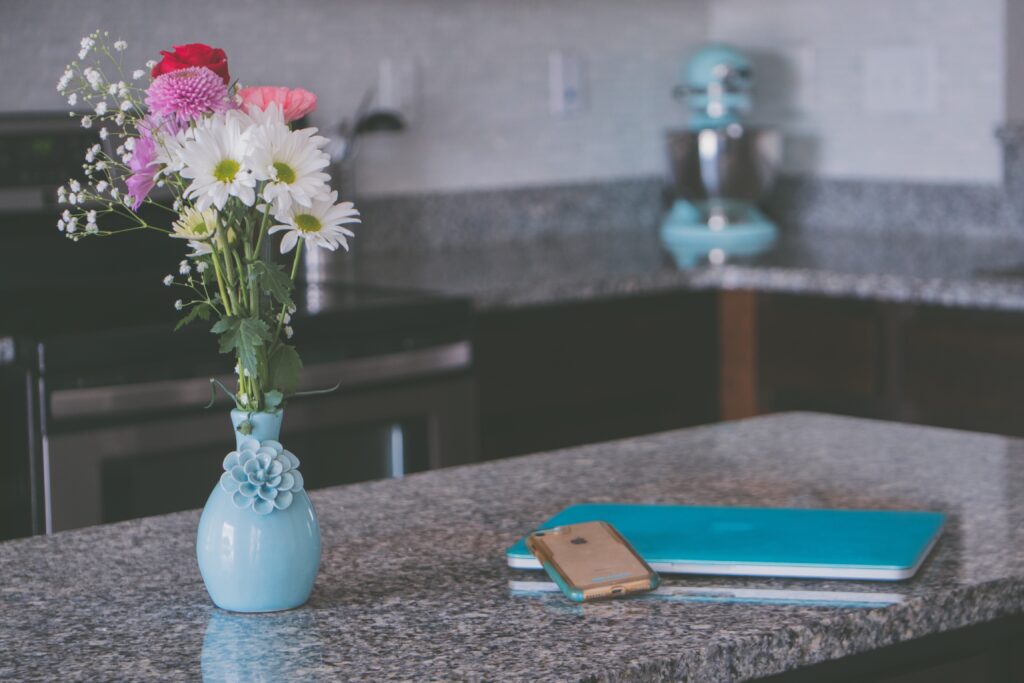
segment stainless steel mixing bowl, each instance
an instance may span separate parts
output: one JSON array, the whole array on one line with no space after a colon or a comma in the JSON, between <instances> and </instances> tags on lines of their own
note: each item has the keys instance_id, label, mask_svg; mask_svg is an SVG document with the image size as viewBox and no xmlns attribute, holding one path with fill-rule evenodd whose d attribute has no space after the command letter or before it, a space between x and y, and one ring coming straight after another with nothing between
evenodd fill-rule
<instances>
[{"instance_id":1,"label":"stainless steel mixing bowl","mask_svg":"<svg viewBox=\"0 0 1024 683\"><path fill-rule=\"evenodd\" d=\"M720 129L704 129L696 131L672 131L667 134L667 143L676 197L696 202L724 200L755 202L769 190L774 180L781 158L781 136L774 130L749 128L736 123Z\"/></svg>"}]
</instances>

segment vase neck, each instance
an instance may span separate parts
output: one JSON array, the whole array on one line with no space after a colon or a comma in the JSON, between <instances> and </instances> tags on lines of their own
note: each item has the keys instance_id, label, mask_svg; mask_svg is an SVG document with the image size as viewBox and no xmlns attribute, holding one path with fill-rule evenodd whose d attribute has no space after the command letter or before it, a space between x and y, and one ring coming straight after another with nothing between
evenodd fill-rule
<instances>
[{"instance_id":1,"label":"vase neck","mask_svg":"<svg viewBox=\"0 0 1024 683\"><path fill-rule=\"evenodd\" d=\"M240 445L242 440L250 437L262 441L270 440L279 441L281 426L283 418L283 409L276 412L248 412L235 409L231 411L231 419L236 439L236 448Z\"/></svg>"}]
</instances>

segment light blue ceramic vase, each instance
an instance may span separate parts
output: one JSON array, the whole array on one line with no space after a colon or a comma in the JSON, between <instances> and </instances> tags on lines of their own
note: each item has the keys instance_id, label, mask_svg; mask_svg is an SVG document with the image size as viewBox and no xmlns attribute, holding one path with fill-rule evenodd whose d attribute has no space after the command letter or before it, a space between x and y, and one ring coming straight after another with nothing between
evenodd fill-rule
<instances>
[{"instance_id":1,"label":"light blue ceramic vase","mask_svg":"<svg viewBox=\"0 0 1024 683\"><path fill-rule=\"evenodd\" d=\"M200 571L210 597L219 608L236 612L268 612L292 609L305 603L311 593L320 562L321 546L317 515L304 488L297 458L283 448L278 441L283 413L248 413L234 409L231 414L236 436L236 449L225 458L222 479L214 488L203 510L198 529L197 556ZM238 427L248 420L252 431L245 435Z\"/></svg>"}]
</instances>

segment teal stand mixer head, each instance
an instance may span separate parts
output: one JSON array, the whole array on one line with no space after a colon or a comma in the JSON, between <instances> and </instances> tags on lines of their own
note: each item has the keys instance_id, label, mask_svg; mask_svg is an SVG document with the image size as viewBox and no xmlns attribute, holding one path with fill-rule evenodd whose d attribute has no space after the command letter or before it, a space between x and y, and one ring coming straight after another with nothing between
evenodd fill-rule
<instances>
[{"instance_id":1,"label":"teal stand mixer head","mask_svg":"<svg viewBox=\"0 0 1024 683\"><path fill-rule=\"evenodd\" d=\"M666 139L673 179L675 201L660 230L663 242L681 267L690 267L707 259L717 263L733 257L754 255L770 248L776 239L777 229L757 207L756 203L770 187L781 155L781 139L777 131L749 127L742 122L752 107L752 68L747 56L727 45L713 44L700 49L684 66L674 94L686 103L689 111L687 129L667 132Z\"/></svg>"}]
</instances>

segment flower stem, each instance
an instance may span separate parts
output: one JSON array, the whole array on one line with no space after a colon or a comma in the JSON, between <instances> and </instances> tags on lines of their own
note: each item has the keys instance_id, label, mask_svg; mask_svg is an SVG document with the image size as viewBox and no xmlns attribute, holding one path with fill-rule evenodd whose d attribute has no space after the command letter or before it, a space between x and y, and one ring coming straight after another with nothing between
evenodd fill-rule
<instances>
[{"instance_id":1,"label":"flower stem","mask_svg":"<svg viewBox=\"0 0 1024 683\"><path fill-rule=\"evenodd\" d=\"M260 226L258 238L254 249L255 257L260 259L262 243L267 232L268 223L269 221L270 207L268 206L264 211Z\"/></svg>"},{"instance_id":2,"label":"flower stem","mask_svg":"<svg viewBox=\"0 0 1024 683\"><path fill-rule=\"evenodd\" d=\"M224 283L225 279L221 269L220 262L216 247L211 252L211 259L213 263L218 286L225 311L228 316L232 315L232 309L226 291Z\"/></svg>"},{"instance_id":3,"label":"flower stem","mask_svg":"<svg viewBox=\"0 0 1024 683\"><path fill-rule=\"evenodd\" d=\"M293 286L295 281L304 241L300 238L297 244L290 277ZM283 306L279 316L273 340L275 345L279 343L285 315L287 312Z\"/></svg>"}]
</instances>

